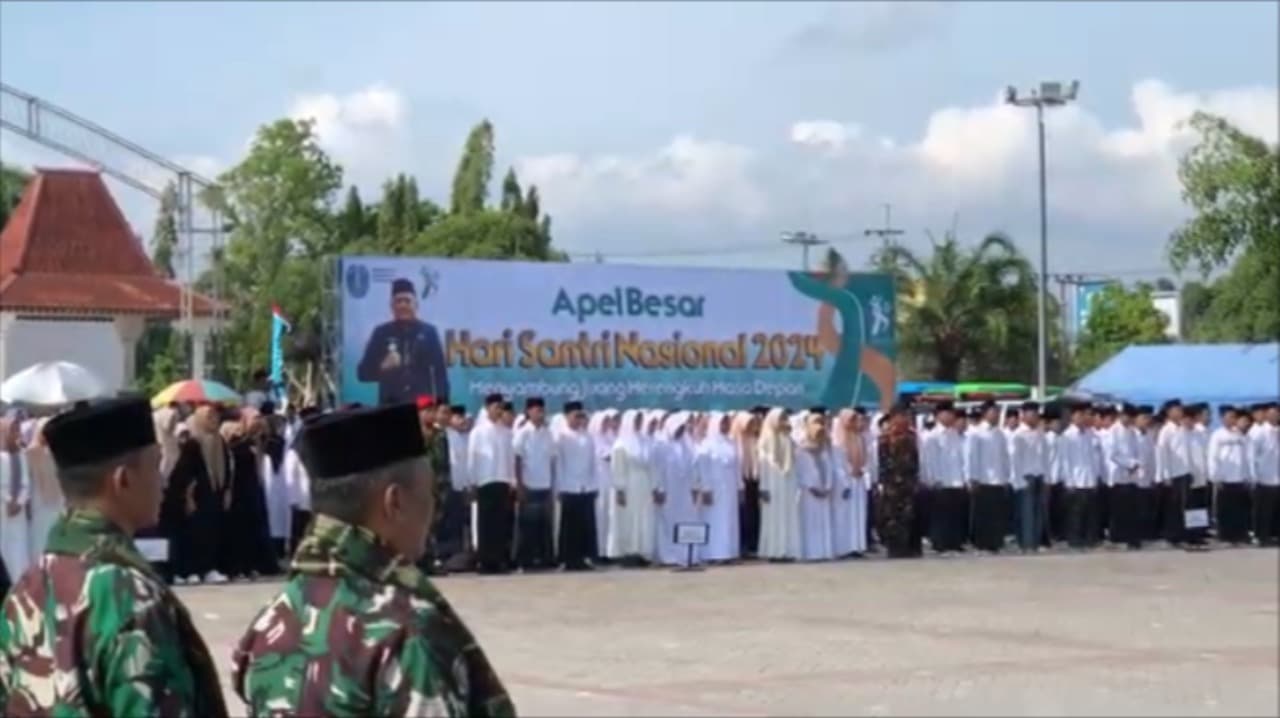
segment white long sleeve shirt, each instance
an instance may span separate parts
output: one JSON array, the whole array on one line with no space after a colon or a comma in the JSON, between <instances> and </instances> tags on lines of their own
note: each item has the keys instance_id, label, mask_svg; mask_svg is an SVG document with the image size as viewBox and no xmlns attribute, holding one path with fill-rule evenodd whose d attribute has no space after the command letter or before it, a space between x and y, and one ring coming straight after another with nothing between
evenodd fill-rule
<instances>
[{"instance_id":1,"label":"white long sleeve shirt","mask_svg":"<svg viewBox=\"0 0 1280 718\"><path fill-rule=\"evenodd\" d=\"M447 428L446 433L449 450L450 472L450 481L453 489L459 491L465 490L471 486L470 472L468 471L467 456L469 437L468 433L458 431L452 428Z\"/></svg>"},{"instance_id":2,"label":"white long sleeve shirt","mask_svg":"<svg viewBox=\"0 0 1280 718\"><path fill-rule=\"evenodd\" d=\"M289 449L286 453L284 461L284 473L290 505L300 510L311 511L311 484L308 472L294 449Z\"/></svg>"},{"instance_id":3,"label":"white long sleeve shirt","mask_svg":"<svg viewBox=\"0 0 1280 718\"><path fill-rule=\"evenodd\" d=\"M1022 424L1013 432L1010 444L1010 457L1012 481L1018 487L1024 486L1028 477L1046 478L1049 474L1049 442L1043 430Z\"/></svg>"},{"instance_id":4,"label":"white long sleeve shirt","mask_svg":"<svg viewBox=\"0 0 1280 718\"><path fill-rule=\"evenodd\" d=\"M555 458L556 452L555 441L548 426L536 426L530 421L515 433L512 446L515 456L519 458L520 464L521 481L525 488L532 490L551 490L555 476Z\"/></svg>"},{"instance_id":5,"label":"white long sleeve shirt","mask_svg":"<svg viewBox=\"0 0 1280 718\"><path fill-rule=\"evenodd\" d=\"M1135 427L1130 428L1132 440L1139 463L1139 469L1136 476L1138 484L1143 487L1149 487L1154 483L1156 475L1156 452L1154 440L1150 432L1140 430Z\"/></svg>"},{"instance_id":6,"label":"white long sleeve shirt","mask_svg":"<svg viewBox=\"0 0 1280 718\"><path fill-rule=\"evenodd\" d=\"M587 431L567 430L559 434L555 440L556 458L556 493L577 494L596 492L598 487L596 451L594 441Z\"/></svg>"},{"instance_id":7,"label":"white long sleeve shirt","mask_svg":"<svg viewBox=\"0 0 1280 718\"><path fill-rule=\"evenodd\" d=\"M983 421L965 434L965 476L975 484L988 485L1009 485L1010 479L1009 456L1004 434L1002 430Z\"/></svg>"},{"instance_id":8,"label":"white long sleeve shirt","mask_svg":"<svg viewBox=\"0 0 1280 718\"><path fill-rule=\"evenodd\" d=\"M1267 486L1280 486L1280 426L1266 423L1260 423L1253 426L1249 433L1250 475L1257 484Z\"/></svg>"},{"instance_id":9,"label":"white long sleeve shirt","mask_svg":"<svg viewBox=\"0 0 1280 718\"><path fill-rule=\"evenodd\" d=\"M510 429L494 423L488 422L476 426L470 433L468 444L467 461L469 480L473 486L483 486L491 483L500 482L515 485L514 454Z\"/></svg>"},{"instance_id":10,"label":"white long sleeve shirt","mask_svg":"<svg viewBox=\"0 0 1280 718\"><path fill-rule=\"evenodd\" d=\"M926 435L923 442L922 465L925 469L923 473L928 485L935 488L962 488L966 487L965 438L956 429L947 429L939 426Z\"/></svg>"},{"instance_id":11,"label":"white long sleeve shirt","mask_svg":"<svg viewBox=\"0 0 1280 718\"><path fill-rule=\"evenodd\" d=\"M1118 422L1099 432L1104 452L1105 469L1104 480L1108 486L1120 484L1137 484L1137 471L1140 465L1135 446L1132 442L1129 428Z\"/></svg>"},{"instance_id":12,"label":"white long sleeve shirt","mask_svg":"<svg viewBox=\"0 0 1280 718\"><path fill-rule=\"evenodd\" d=\"M1156 478L1158 482L1165 483L1174 478L1193 475L1193 455L1195 451L1195 441L1191 430L1171 424L1166 424L1160 430L1156 443L1156 463L1157 467Z\"/></svg>"},{"instance_id":13,"label":"white long sleeve shirt","mask_svg":"<svg viewBox=\"0 0 1280 718\"><path fill-rule=\"evenodd\" d=\"M1054 473L1056 480L1068 489L1091 489L1097 486L1099 471L1097 455L1096 440L1091 430L1085 429L1072 425L1061 434L1056 442Z\"/></svg>"},{"instance_id":14,"label":"white long sleeve shirt","mask_svg":"<svg viewBox=\"0 0 1280 718\"><path fill-rule=\"evenodd\" d=\"M1237 430L1221 427L1212 432L1207 450L1207 473L1210 481L1233 484L1246 483L1251 480L1250 470L1249 439L1245 434Z\"/></svg>"}]
</instances>

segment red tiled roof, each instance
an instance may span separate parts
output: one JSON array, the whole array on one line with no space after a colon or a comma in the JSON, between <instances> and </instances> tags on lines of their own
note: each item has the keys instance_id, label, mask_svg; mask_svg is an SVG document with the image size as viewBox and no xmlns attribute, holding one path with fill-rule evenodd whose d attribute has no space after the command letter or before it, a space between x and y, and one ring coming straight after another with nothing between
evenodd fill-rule
<instances>
[{"instance_id":1,"label":"red tiled roof","mask_svg":"<svg viewBox=\"0 0 1280 718\"><path fill-rule=\"evenodd\" d=\"M177 317L181 308L181 286L158 275L97 171L42 168L28 184L17 208L0 234L0 308L73 311L84 310ZM198 294L193 299L196 315L210 315L217 304Z\"/></svg>"}]
</instances>

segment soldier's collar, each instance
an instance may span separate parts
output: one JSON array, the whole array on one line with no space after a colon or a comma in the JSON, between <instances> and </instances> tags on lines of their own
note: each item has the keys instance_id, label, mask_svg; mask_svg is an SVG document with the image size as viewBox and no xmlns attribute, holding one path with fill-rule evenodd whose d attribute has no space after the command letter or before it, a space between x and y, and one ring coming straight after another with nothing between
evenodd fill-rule
<instances>
[{"instance_id":1,"label":"soldier's collar","mask_svg":"<svg viewBox=\"0 0 1280 718\"><path fill-rule=\"evenodd\" d=\"M367 528L346 522L324 514L316 514L309 532L299 546L292 563L292 569L297 572L314 574L319 573L332 576L347 573L357 573L380 582L409 563Z\"/></svg>"}]
</instances>

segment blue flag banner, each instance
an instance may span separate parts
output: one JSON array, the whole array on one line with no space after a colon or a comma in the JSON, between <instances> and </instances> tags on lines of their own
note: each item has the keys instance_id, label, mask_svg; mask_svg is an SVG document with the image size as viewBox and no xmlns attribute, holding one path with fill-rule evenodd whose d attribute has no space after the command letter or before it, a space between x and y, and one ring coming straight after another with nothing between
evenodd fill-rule
<instances>
[{"instance_id":1,"label":"blue flag banner","mask_svg":"<svg viewBox=\"0 0 1280 718\"><path fill-rule=\"evenodd\" d=\"M285 318L279 307L273 306L272 315L271 349L270 354L270 378L272 398L278 405L282 403L284 398L284 359L283 338L291 329L291 325Z\"/></svg>"}]
</instances>

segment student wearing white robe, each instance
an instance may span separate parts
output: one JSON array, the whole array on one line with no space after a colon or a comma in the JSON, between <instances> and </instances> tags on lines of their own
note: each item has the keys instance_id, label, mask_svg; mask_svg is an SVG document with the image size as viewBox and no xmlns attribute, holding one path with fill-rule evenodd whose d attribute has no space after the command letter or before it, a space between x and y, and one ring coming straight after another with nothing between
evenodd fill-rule
<instances>
[{"instance_id":1,"label":"student wearing white robe","mask_svg":"<svg viewBox=\"0 0 1280 718\"><path fill-rule=\"evenodd\" d=\"M835 486L830 500L832 529L833 533L832 546L835 556L839 558L848 558L861 553L865 548L865 494L857 498L855 507L854 482L854 464L855 455L860 457L862 448L858 439L854 434L854 413L852 409L844 409L837 414L831 432L831 463ZM865 459L860 458L859 474L865 469ZM861 513L862 522L855 521L855 511ZM861 541L854 536L859 533L863 534Z\"/></svg>"},{"instance_id":2,"label":"student wearing white robe","mask_svg":"<svg viewBox=\"0 0 1280 718\"><path fill-rule=\"evenodd\" d=\"M654 448L660 463L661 484L664 500L660 513L660 520L657 539L659 548L659 560L666 565L684 565L689 562L689 547L675 542L674 537L676 524L698 522L700 517L694 475L694 451L685 439L690 429L691 415L687 412L675 412L664 420L661 430L661 437ZM692 562L701 563L701 547L694 546Z\"/></svg>"},{"instance_id":3,"label":"student wearing white robe","mask_svg":"<svg viewBox=\"0 0 1280 718\"><path fill-rule=\"evenodd\" d=\"M733 414L712 411L708 419L706 436L699 445L695 456L696 484L701 500L703 521L708 524L709 540L703 551L704 560L714 563L728 563L740 557L739 498L742 486L741 464L737 447L731 437Z\"/></svg>"},{"instance_id":4,"label":"student wearing white robe","mask_svg":"<svg viewBox=\"0 0 1280 718\"><path fill-rule=\"evenodd\" d=\"M1253 528L1256 541L1263 546L1274 546L1280 539L1280 404L1269 402L1254 406L1259 419L1249 431L1250 473L1254 480L1253 511Z\"/></svg>"},{"instance_id":5,"label":"student wearing white robe","mask_svg":"<svg viewBox=\"0 0 1280 718\"><path fill-rule=\"evenodd\" d=\"M15 583L25 570L30 561L28 508L31 498L31 480L25 454L20 445L20 426L16 417L0 421L0 512L0 556L3 560L10 580Z\"/></svg>"},{"instance_id":6,"label":"student wearing white robe","mask_svg":"<svg viewBox=\"0 0 1280 718\"><path fill-rule=\"evenodd\" d=\"M632 566L646 565L656 558L656 514L653 494L654 488L651 460L651 446L645 435L645 412L638 410L627 410L622 416L617 438L610 454L610 466L613 492L608 542L608 554L610 558L621 560Z\"/></svg>"},{"instance_id":7,"label":"student wearing white robe","mask_svg":"<svg viewBox=\"0 0 1280 718\"><path fill-rule=\"evenodd\" d=\"M28 545L30 560L33 564L44 551L49 531L65 505L64 498L57 477L56 465L44 439L43 428L48 419L42 418L34 422L31 436L26 453L28 472L32 488L30 492L30 515Z\"/></svg>"},{"instance_id":8,"label":"student wearing white robe","mask_svg":"<svg viewBox=\"0 0 1280 718\"><path fill-rule=\"evenodd\" d=\"M485 397L485 404L469 437L467 463L475 490L472 517L473 540L476 547L477 571L481 573L505 573L511 570L514 530L515 457L512 428L505 423L510 415L502 396L497 394Z\"/></svg>"},{"instance_id":9,"label":"student wearing white robe","mask_svg":"<svg viewBox=\"0 0 1280 718\"><path fill-rule=\"evenodd\" d=\"M768 412L762 424L761 435L757 446L761 499L761 528L759 556L770 561L790 561L798 559L801 554L800 510L801 491L796 481L794 463L794 446L785 409L775 408Z\"/></svg>"},{"instance_id":10,"label":"student wearing white robe","mask_svg":"<svg viewBox=\"0 0 1280 718\"><path fill-rule=\"evenodd\" d=\"M596 528L597 538L595 555L591 559L593 563L608 563L608 539L610 527L610 519L614 504L611 469L610 465L613 446L617 438L617 426L620 415L616 409L609 408L595 413L589 418L588 431L595 447L597 462L596 472L597 486L597 494L595 502Z\"/></svg>"},{"instance_id":11,"label":"student wearing white robe","mask_svg":"<svg viewBox=\"0 0 1280 718\"><path fill-rule=\"evenodd\" d=\"M835 484L832 457L823 414L807 412L797 416L793 428L797 446L795 453L795 467L797 482L802 491L800 502L801 559L807 561L831 560L835 557L830 507Z\"/></svg>"}]
</instances>

